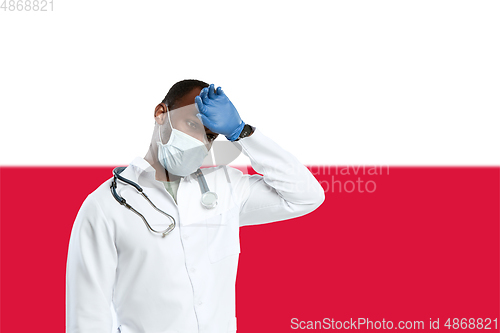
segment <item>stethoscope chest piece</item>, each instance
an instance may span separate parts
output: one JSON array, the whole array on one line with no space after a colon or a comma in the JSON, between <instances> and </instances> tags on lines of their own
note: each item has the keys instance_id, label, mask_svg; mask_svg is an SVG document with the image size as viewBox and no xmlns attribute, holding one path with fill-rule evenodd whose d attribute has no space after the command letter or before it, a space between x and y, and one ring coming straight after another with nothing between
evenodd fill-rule
<instances>
[{"instance_id":1,"label":"stethoscope chest piece","mask_svg":"<svg viewBox=\"0 0 500 333\"><path fill-rule=\"evenodd\" d=\"M199 168L195 173L196 177L197 177L200 189L202 194L201 197L201 202L202 206L208 209L212 209L212 208L216 207L218 198L217 194L214 192L210 191L207 184L204 176L201 170Z\"/></svg>"},{"instance_id":2,"label":"stethoscope chest piece","mask_svg":"<svg viewBox=\"0 0 500 333\"><path fill-rule=\"evenodd\" d=\"M216 207L218 198L217 194L215 192L207 191L202 194L201 201L202 205L206 208L211 209L215 207Z\"/></svg>"}]
</instances>

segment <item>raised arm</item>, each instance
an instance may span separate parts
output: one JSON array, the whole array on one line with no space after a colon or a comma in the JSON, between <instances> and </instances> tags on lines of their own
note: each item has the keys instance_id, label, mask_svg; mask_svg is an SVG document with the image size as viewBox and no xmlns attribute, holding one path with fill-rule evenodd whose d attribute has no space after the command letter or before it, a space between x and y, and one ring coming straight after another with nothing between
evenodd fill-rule
<instances>
[{"instance_id":1,"label":"raised arm","mask_svg":"<svg viewBox=\"0 0 500 333\"><path fill-rule=\"evenodd\" d=\"M240 226L267 223L301 216L313 211L323 203L325 196L322 187L308 169L303 165L290 153L256 129L252 136L240 140L245 155L249 157L252 166L260 175L242 175L236 183L235 193L239 193L239 199L241 203L240 216Z\"/></svg>"},{"instance_id":2,"label":"raised arm","mask_svg":"<svg viewBox=\"0 0 500 333\"><path fill-rule=\"evenodd\" d=\"M259 224L297 217L308 213L320 206L325 197L324 192L321 186L307 168L303 165L291 154L263 134L257 129L249 136L239 139L240 134L245 124L241 119L236 109L220 87L215 90L212 84L210 87L202 89L199 96L194 99L199 112L199 116L205 126L214 132L225 135L228 140L232 141L239 140L243 148L243 153L250 158L252 166L260 174L251 176L233 173L237 191L232 193L238 197L240 204L240 225Z\"/></svg>"}]
</instances>

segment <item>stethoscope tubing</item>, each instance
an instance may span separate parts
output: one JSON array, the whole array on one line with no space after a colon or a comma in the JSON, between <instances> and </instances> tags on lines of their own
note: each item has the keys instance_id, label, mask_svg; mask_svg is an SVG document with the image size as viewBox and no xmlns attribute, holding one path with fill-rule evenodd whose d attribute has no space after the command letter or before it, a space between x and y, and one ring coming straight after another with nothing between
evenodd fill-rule
<instances>
[{"instance_id":1,"label":"stethoscope tubing","mask_svg":"<svg viewBox=\"0 0 500 333\"><path fill-rule=\"evenodd\" d=\"M175 218L174 218L169 214L163 211L154 205L154 204L144 192L142 188L136 183L131 181L124 177L119 175L126 167L118 167L113 170L113 180L110 187L113 196L119 203L139 216L143 220L147 227L150 231L159 234L161 234L163 238L167 235L175 228L176 224ZM118 195L116 191L117 185L116 178L134 187L150 204L154 209L163 214L167 217L172 221L168 228L160 232L153 229L142 214L133 208L131 205L126 202L126 199Z\"/></svg>"},{"instance_id":2,"label":"stethoscope tubing","mask_svg":"<svg viewBox=\"0 0 500 333\"><path fill-rule=\"evenodd\" d=\"M138 184L120 175L121 172L127 168L125 167L117 167L113 169L113 179L110 188L112 194L116 201L139 216L143 221L149 230L154 233L161 234L163 238L170 233L176 226L176 222L174 217L158 208L149 198ZM172 221L168 228L163 231L157 231L152 228L143 215L126 202L125 198L121 197L116 191L117 185L117 179L133 187L147 200L154 209L163 214ZM208 209L214 208L216 206L218 198L216 192L210 192L204 176L200 169L195 172L202 194L202 198L201 202L204 207ZM204 200L207 196L211 196L213 202L204 202Z\"/></svg>"}]
</instances>

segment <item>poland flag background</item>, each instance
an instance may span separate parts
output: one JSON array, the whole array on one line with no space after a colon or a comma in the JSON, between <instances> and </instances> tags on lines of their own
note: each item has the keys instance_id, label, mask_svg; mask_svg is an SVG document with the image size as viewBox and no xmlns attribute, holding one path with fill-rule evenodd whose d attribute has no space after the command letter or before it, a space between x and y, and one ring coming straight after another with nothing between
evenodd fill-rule
<instances>
[{"instance_id":1,"label":"poland flag background","mask_svg":"<svg viewBox=\"0 0 500 333\"><path fill-rule=\"evenodd\" d=\"M65 270L68 241L76 214L85 197L110 177L113 167L127 165L137 156L146 156L153 128L153 110L174 83L183 79L199 79L223 88L245 122L255 126L307 165L323 186L326 196L324 204L311 214L293 220L240 228L241 254L236 288L238 332L290 332L307 328L313 321L367 319L375 326L384 321L414 329L420 320L427 331L438 320L440 330L488 329L498 331L500 316L500 132L499 128L500 98L500 3L496 1L255 1L249 2L219 1L37 1L3 1L0 11L0 118L1 332L65 332ZM248 166L249 160L242 155L231 165Z\"/></svg>"}]
</instances>

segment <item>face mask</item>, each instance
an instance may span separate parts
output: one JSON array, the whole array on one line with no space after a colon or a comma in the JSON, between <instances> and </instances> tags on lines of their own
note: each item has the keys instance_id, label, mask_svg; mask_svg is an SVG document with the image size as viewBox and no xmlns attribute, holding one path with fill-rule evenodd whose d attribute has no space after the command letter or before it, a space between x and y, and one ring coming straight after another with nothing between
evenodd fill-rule
<instances>
[{"instance_id":1,"label":"face mask","mask_svg":"<svg viewBox=\"0 0 500 333\"><path fill-rule=\"evenodd\" d=\"M173 129L170 118L170 113L167 107L167 113L170 126L172 130L169 140L166 144L163 144L161 138L161 129L159 130L160 140L158 143L158 159L161 165L170 173L180 176L186 176L194 172L202 165L203 161L208 154L208 150L202 142L179 130Z\"/></svg>"}]
</instances>

